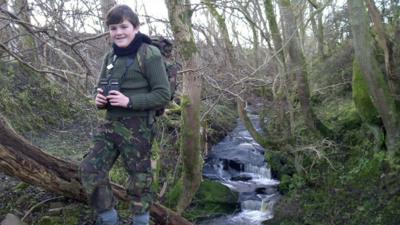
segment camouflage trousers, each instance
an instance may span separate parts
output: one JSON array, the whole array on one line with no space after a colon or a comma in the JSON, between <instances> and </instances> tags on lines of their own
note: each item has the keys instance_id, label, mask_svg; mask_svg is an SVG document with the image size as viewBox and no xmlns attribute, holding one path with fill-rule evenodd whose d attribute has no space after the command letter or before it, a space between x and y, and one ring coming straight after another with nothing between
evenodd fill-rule
<instances>
[{"instance_id":1,"label":"camouflage trousers","mask_svg":"<svg viewBox=\"0 0 400 225\"><path fill-rule=\"evenodd\" d=\"M141 214L149 210L152 201L151 184L152 180L151 169L151 146L153 135L152 125L149 125L147 117L132 117L113 121L108 121L98 127L97 133L94 137L93 146L88 154L81 163L79 170L82 184L88 196L90 206L100 213L114 207L116 203L115 197L113 196L108 174L118 157L121 156L123 164L129 176L127 190L133 214Z\"/></svg>"}]
</instances>

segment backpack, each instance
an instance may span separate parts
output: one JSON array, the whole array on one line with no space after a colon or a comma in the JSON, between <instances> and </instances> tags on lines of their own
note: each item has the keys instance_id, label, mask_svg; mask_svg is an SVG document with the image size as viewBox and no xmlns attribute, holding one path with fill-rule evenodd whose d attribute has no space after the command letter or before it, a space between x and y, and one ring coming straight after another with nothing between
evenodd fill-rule
<instances>
[{"instance_id":1,"label":"backpack","mask_svg":"<svg viewBox=\"0 0 400 225\"><path fill-rule=\"evenodd\" d=\"M177 60L176 62L175 57L173 54L174 45L171 41L167 39L162 36L152 36L150 38L152 42L151 44L159 49L161 53L164 63L166 70L167 77L170 85L170 101L173 101L177 87L177 77L178 71L182 70L182 66ZM140 69L144 74L144 64L142 60L146 58L146 48L140 48L137 54ZM165 107L161 107L163 108L156 109L156 116L160 116L164 114Z\"/></svg>"}]
</instances>

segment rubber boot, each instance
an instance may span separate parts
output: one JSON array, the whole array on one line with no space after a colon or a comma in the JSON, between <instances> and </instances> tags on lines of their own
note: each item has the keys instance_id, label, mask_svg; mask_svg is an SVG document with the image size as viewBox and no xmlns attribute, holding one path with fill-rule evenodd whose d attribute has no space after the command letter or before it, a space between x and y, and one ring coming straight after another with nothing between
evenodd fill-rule
<instances>
[{"instance_id":1,"label":"rubber boot","mask_svg":"<svg viewBox=\"0 0 400 225\"><path fill-rule=\"evenodd\" d=\"M136 215L134 216L132 225L149 225L150 217L150 216L149 212L145 212L147 213Z\"/></svg>"},{"instance_id":2,"label":"rubber boot","mask_svg":"<svg viewBox=\"0 0 400 225\"><path fill-rule=\"evenodd\" d=\"M118 223L118 215L115 209L111 209L111 210L106 211L102 213L98 214L96 222L96 225L117 225Z\"/></svg>"}]
</instances>

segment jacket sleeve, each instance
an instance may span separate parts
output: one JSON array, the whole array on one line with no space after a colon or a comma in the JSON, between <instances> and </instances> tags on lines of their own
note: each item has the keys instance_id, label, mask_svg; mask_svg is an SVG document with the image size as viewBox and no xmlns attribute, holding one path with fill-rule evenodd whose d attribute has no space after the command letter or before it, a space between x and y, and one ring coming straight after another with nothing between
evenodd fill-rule
<instances>
[{"instance_id":1,"label":"jacket sleeve","mask_svg":"<svg viewBox=\"0 0 400 225\"><path fill-rule=\"evenodd\" d=\"M165 66L159 50L155 47L149 46L146 50L145 58L143 63L145 76L149 85L149 93L142 93L129 96L132 106L133 110L147 110L156 109L164 106L169 103L170 97L170 87L166 72Z\"/></svg>"}]
</instances>

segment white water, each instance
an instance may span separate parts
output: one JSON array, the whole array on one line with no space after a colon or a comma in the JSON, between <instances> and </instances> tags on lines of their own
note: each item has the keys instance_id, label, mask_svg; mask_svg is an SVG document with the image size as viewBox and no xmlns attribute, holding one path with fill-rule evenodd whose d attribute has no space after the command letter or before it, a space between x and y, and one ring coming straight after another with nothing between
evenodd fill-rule
<instances>
[{"instance_id":1,"label":"white water","mask_svg":"<svg viewBox=\"0 0 400 225\"><path fill-rule=\"evenodd\" d=\"M205 166L204 176L218 181L228 187L232 190L239 193L240 207L240 212L234 214L211 219L200 222L199 225L260 225L265 221L273 217L273 205L279 200L279 194L276 188L280 181L272 179L270 170L266 162L264 162L264 149L258 144L253 139L239 120L237 128L211 150L210 158ZM252 115L252 120L255 126L258 127L257 117Z\"/></svg>"}]
</instances>

